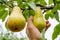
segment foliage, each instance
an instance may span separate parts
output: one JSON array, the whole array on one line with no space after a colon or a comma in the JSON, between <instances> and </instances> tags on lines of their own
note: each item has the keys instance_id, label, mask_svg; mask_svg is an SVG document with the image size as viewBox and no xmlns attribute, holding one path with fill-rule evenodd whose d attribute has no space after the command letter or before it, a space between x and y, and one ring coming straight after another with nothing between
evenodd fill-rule
<instances>
[{"instance_id":1,"label":"foliage","mask_svg":"<svg viewBox=\"0 0 60 40\"><path fill-rule=\"evenodd\" d=\"M10 15L11 12L14 6L13 2L15 2L16 1L18 5L22 9L23 14L26 19L27 20L31 15L34 16L34 11L33 10L35 6L40 6L42 10L44 10L44 12L43 13L47 13L45 14L45 19L47 20L47 19L49 19L49 17L54 18L60 23L60 20L59 20L59 13L58 13L58 10L60 10L60 0L50 0L48 1L48 4L46 2L45 0L10 0L10 1L7 1L7 0L0 0L0 19L2 19L2 20L4 23L5 19L7 17L7 15ZM58 24L55 26L55 28L54 28L54 32L53 31L52 40L54 40L57 37L57 35L59 35L60 32L60 29L59 28L60 28L60 24ZM8 40L8 39L6 39L7 37L2 37L3 38L3 40ZM46 5L51 5L51 4L54 4L53 6L49 6L48 7ZM9 11L5 10L7 8L9 9ZM32 8L31 5L32 5ZM9 40L10 40L10 39Z\"/></svg>"}]
</instances>

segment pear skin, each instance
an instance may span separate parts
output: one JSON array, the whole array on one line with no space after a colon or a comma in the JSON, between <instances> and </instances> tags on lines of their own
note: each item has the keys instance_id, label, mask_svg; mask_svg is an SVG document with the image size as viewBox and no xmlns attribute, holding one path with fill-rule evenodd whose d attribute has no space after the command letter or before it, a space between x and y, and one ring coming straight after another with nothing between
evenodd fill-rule
<instances>
[{"instance_id":1,"label":"pear skin","mask_svg":"<svg viewBox=\"0 0 60 40\"><path fill-rule=\"evenodd\" d=\"M13 32L18 32L24 29L26 22L26 21L22 13L21 9L17 6L15 6L12 11L9 17L8 16L7 24L8 28Z\"/></svg>"},{"instance_id":2,"label":"pear skin","mask_svg":"<svg viewBox=\"0 0 60 40\"><path fill-rule=\"evenodd\" d=\"M40 7L36 7L35 11L34 9L35 13L34 16L33 23L40 32L42 32L42 31L46 26L46 25L45 21L43 17L42 10L41 11Z\"/></svg>"}]
</instances>

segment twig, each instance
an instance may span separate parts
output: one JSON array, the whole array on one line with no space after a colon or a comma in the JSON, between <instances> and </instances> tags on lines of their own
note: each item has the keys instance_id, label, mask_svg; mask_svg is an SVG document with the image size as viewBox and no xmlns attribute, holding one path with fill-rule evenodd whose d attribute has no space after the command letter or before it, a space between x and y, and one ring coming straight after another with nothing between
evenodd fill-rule
<instances>
[{"instance_id":1,"label":"twig","mask_svg":"<svg viewBox=\"0 0 60 40\"><path fill-rule=\"evenodd\" d=\"M9 5L4 1L2 1L3 3L12 8L14 8Z\"/></svg>"},{"instance_id":2,"label":"twig","mask_svg":"<svg viewBox=\"0 0 60 40\"><path fill-rule=\"evenodd\" d=\"M1 1L0 3L3 4Z\"/></svg>"},{"instance_id":3,"label":"twig","mask_svg":"<svg viewBox=\"0 0 60 40\"><path fill-rule=\"evenodd\" d=\"M40 6L42 10L43 9L53 9L55 7L53 6L48 7L40 4L36 4L36 6Z\"/></svg>"}]
</instances>

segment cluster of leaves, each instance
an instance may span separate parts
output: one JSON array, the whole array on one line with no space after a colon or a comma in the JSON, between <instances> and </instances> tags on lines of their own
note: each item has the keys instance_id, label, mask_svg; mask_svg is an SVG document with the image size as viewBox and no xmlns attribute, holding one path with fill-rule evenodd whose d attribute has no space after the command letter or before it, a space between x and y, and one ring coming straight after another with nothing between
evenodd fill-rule
<instances>
[{"instance_id":1,"label":"cluster of leaves","mask_svg":"<svg viewBox=\"0 0 60 40\"><path fill-rule=\"evenodd\" d=\"M0 33L0 40L27 40L27 38L25 37L18 38L15 34L14 36L13 33L5 33L7 34Z\"/></svg>"},{"instance_id":2,"label":"cluster of leaves","mask_svg":"<svg viewBox=\"0 0 60 40\"><path fill-rule=\"evenodd\" d=\"M3 22L7 16L8 15L10 14L14 6L13 3L15 1L17 2L19 7L23 10L23 14L26 19L26 20L32 15L33 17L34 13L34 9L33 11L34 6L32 3L33 6L30 5L31 3L28 2L32 2L36 5L35 6L40 6L42 10L46 11L43 13L46 13L45 16L46 21L48 18L49 20L49 17L53 19L54 17L59 23L59 24L56 25L54 29L53 35L52 36L52 40L54 40L57 36L58 35L60 34L59 30L60 31L59 27L60 29L60 23L59 16L58 10L60 10L60 0L49 0L48 3L49 4L47 4L45 0L10 0L11 1L4 0L0 0L0 20L1 18ZM5 10L6 7L9 8L9 12ZM52 8L52 5L51 4L54 4ZM48 6L47 8L46 5L48 5ZM49 6L50 4L51 6Z\"/></svg>"}]
</instances>

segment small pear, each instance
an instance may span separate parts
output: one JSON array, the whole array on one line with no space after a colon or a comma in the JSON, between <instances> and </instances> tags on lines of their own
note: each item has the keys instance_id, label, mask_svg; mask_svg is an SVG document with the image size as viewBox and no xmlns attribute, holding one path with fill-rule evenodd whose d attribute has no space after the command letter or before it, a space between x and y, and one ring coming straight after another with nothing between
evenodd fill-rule
<instances>
[{"instance_id":1,"label":"small pear","mask_svg":"<svg viewBox=\"0 0 60 40\"><path fill-rule=\"evenodd\" d=\"M40 7L36 7L35 11L34 9L35 13L34 16L33 23L40 32L46 27L46 25L45 21L43 17L42 10L41 11Z\"/></svg>"},{"instance_id":2,"label":"small pear","mask_svg":"<svg viewBox=\"0 0 60 40\"><path fill-rule=\"evenodd\" d=\"M8 28L13 32L18 32L24 29L26 22L26 21L22 13L21 9L17 6L15 6L12 11L9 17L8 16L7 24Z\"/></svg>"}]
</instances>

